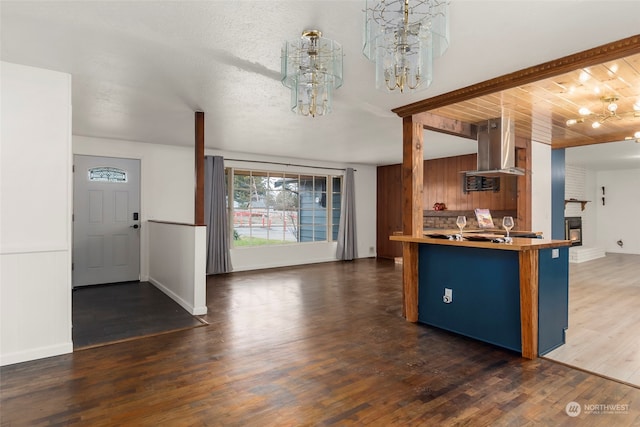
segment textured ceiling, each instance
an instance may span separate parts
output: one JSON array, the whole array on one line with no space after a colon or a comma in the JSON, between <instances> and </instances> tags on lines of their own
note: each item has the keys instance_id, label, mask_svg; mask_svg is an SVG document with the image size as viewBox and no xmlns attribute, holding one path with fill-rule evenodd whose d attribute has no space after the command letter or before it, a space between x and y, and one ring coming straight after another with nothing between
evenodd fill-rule
<instances>
[{"instance_id":1,"label":"textured ceiling","mask_svg":"<svg viewBox=\"0 0 640 427\"><path fill-rule=\"evenodd\" d=\"M451 0L451 43L448 52L434 63L434 83L425 91L413 95L376 92L374 88L374 67L361 53L364 1L200 1L186 2L136 1L1 2L1 59L6 61L66 72L73 75L73 134L174 145L193 145L194 110L206 112L205 140L206 148L304 159L380 165L401 162L401 120L390 109L636 34L640 12L639 1L491 1ZM312 27L342 44L344 51L344 86L336 91L332 115L313 119L294 115L288 110L289 92L279 81L281 43ZM431 157L475 151L472 143L444 136L428 134L424 152Z\"/></svg>"}]
</instances>

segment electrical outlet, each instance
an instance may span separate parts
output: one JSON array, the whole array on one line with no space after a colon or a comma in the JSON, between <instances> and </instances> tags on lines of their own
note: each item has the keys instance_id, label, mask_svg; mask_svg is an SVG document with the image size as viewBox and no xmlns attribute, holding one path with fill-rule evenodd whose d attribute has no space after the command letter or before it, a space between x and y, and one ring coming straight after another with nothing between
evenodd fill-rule
<instances>
[{"instance_id":1,"label":"electrical outlet","mask_svg":"<svg viewBox=\"0 0 640 427\"><path fill-rule=\"evenodd\" d=\"M557 249L552 249L552 258L559 258L559 249L555 248Z\"/></svg>"},{"instance_id":2,"label":"electrical outlet","mask_svg":"<svg viewBox=\"0 0 640 427\"><path fill-rule=\"evenodd\" d=\"M448 288L445 288L444 291L443 302L448 304L452 302L452 289Z\"/></svg>"}]
</instances>

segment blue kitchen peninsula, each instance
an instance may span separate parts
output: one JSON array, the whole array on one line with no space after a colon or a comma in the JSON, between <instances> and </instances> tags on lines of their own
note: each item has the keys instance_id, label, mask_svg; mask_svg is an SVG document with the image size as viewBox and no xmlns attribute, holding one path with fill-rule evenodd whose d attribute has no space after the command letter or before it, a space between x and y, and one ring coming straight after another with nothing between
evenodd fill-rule
<instances>
[{"instance_id":1,"label":"blue kitchen peninsula","mask_svg":"<svg viewBox=\"0 0 640 427\"><path fill-rule=\"evenodd\" d=\"M571 241L522 238L513 238L513 243L495 243L487 241L458 241L426 237L396 236L389 237L406 245L402 252L417 253L417 295L405 285L404 294L405 306L409 312L415 300L417 315L417 321L519 352L526 358L533 359L550 351L565 343L565 331L568 326L568 249ZM404 266L411 271L413 266Z\"/></svg>"}]
</instances>

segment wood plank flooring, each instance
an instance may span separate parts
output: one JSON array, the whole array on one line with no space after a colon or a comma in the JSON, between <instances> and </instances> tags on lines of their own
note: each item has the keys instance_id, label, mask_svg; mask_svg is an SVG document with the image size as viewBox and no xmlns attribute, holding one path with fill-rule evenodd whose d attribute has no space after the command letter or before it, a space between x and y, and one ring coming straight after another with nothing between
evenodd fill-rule
<instances>
[{"instance_id":1,"label":"wood plank flooring","mask_svg":"<svg viewBox=\"0 0 640 427\"><path fill-rule=\"evenodd\" d=\"M606 257L578 264L570 264L569 323L565 345L547 354L547 358L633 384L640 387L640 255L608 253Z\"/></svg>"},{"instance_id":2,"label":"wood plank flooring","mask_svg":"<svg viewBox=\"0 0 640 427\"><path fill-rule=\"evenodd\" d=\"M75 288L73 292L73 308L72 313L74 350L101 345L194 327L203 326L203 322L190 314L168 296L149 282L125 282L113 284L89 286Z\"/></svg>"},{"instance_id":3,"label":"wood plank flooring","mask_svg":"<svg viewBox=\"0 0 640 427\"><path fill-rule=\"evenodd\" d=\"M387 426L539 426L640 426L640 390L544 359L526 360L518 354L427 326L406 322L401 316L401 267L388 260L363 259L350 262L339 262L230 274L209 278L207 292L209 326L131 341L1 368L0 415L3 426L76 425L99 426L127 425L148 426L341 426L358 425ZM590 405L619 405L617 412L595 415ZM576 418L568 416L564 408L573 401L581 404L582 411Z\"/></svg>"}]
</instances>

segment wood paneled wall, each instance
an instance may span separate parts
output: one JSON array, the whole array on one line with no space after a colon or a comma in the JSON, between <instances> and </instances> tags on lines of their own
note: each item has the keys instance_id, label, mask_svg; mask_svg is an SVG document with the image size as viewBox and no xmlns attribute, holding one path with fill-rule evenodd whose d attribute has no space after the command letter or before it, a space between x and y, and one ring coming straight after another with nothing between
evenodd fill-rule
<instances>
[{"instance_id":1,"label":"wood paneled wall","mask_svg":"<svg viewBox=\"0 0 640 427\"><path fill-rule=\"evenodd\" d=\"M392 259L396 257L402 256L402 244L399 242L393 242L389 240L389 236L396 232L401 232L403 227L402 220L402 172L400 163L395 165L381 166L377 168L377 224L376 222L377 256L379 257Z\"/></svg>"},{"instance_id":2,"label":"wood paneled wall","mask_svg":"<svg viewBox=\"0 0 640 427\"><path fill-rule=\"evenodd\" d=\"M476 154L469 155L445 158L425 161L424 170L424 180L423 209L428 210L433 209L434 203L445 203L447 210L472 210L476 208L485 208L497 210L515 210L517 202L516 193L516 177L501 177L500 191L496 192L490 191L463 193L463 175L461 171L475 170L477 166Z\"/></svg>"},{"instance_id":3,"label":"wood paneled wall","mask_svg":"<svg viewBox=\"0 0 640 427\"><path fill-rule=\"evenodd\" d=\"M461 171L475 170L477 165L476 154L424 161L424 173L423 208L430 211L436 202L446 203L447 210L470 211L476 208L487 208L493 210L511 210L515 211L518 207L517 194L517 177L501 177L501 188L499 192L486 191L464 193L462 185L463 175ZM402 255L401 245L396 242L389 241L388 237L394 233L402 230L402 187L401 164L382 166L377 168L377 257L393 259Z\"/></svg>"}]
</instances>

